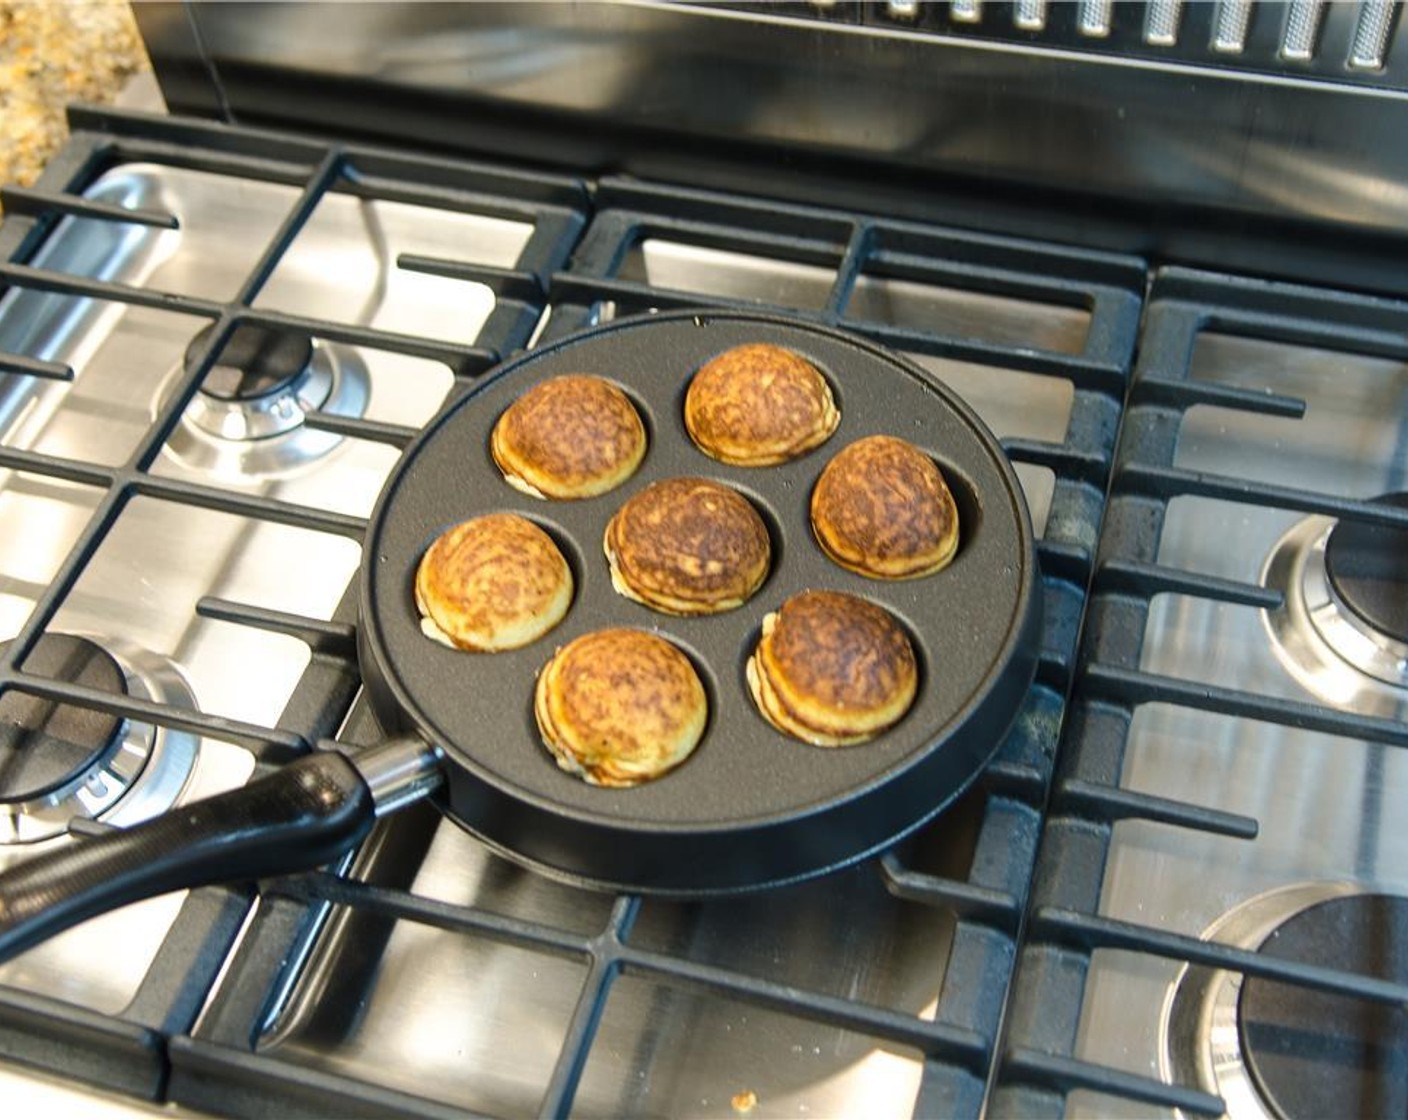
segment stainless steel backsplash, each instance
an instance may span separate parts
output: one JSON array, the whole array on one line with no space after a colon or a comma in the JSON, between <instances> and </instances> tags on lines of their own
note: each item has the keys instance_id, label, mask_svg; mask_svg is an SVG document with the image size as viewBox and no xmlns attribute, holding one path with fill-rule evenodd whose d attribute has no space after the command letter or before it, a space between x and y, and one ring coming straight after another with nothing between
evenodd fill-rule
<instances>
[{"instance_id":1,"label":"stainless steel backsplash","mask_svg":"<svg viewBox=\"0 0 1408 1120\"><path fill-rule=\"evenodd\" d=\"M1109 5L970 3L917 6L802 3L729 7L657 3L418 3L138 4L138 17L172 108L256 123L274 123L559 163L587 173L609 170L816 200L848 183L851 195L870 193L870 209L978 225L971 207L984 205L982 225L1073 241L1144 252L1153 256L1394 289L1407 284L1376 253L1402 260L1382 239L1408 235L1408 59L1396 3Z\"/></svg>"}]
</instances>

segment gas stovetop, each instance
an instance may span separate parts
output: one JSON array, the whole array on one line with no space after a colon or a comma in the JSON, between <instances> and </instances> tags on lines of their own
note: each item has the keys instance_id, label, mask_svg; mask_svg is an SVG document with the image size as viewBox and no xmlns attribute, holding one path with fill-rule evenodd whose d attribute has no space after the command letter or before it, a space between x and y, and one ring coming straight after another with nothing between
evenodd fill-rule
<instances>
[{"instance_id":1,"label":"gas stovetop","mask_svg":"<svg viewBox=\"0 0 1408 1120\"><path fill-rule=\"evenodd\" d=\"M425 806L382 823L354 857L319 873L163 897L90 922L0 966L0 1050L11 1063L128 1097L224 1114L865 1115L1294 1115L1323 1093L1393 1109L1355 1070L1385 1067L1408 979L1381 938L1402 927L1408 858L1386 810L1408 791L1401 502L1372 500L1408 489L1408 304L1169 267L1123 256L626 178L578 179L144 115L74 111L75 136L34 192L7 192L0 238L0 519L0 706L48 738L0 744L0 860L6 864L243 782L333 736L353 746L381 737L357 693L355 576L365 522L384 478L415 432L507 355L625 315L685 307L759 307L850 330L907 354L974 406L1016 466L1038 536L1046 609L1038 676L994 762L957 805L883 857L802 885L702 903L601 894L541 878L493 854ZM1323 1023L1356 1043L1327 1047L1296 1032Z\"/></svg>"}]
</instances>

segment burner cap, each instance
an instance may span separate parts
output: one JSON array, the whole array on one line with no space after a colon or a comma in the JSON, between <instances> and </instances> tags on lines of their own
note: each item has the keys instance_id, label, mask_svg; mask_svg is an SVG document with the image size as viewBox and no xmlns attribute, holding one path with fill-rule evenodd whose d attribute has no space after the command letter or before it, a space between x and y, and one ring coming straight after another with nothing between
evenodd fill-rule
<instances>
[{"instance_id":1,"label":"burner cap","mask_svg":"<svg viewBox=\"0 0 1408 1120\"><path fill-rule=\"evenodd\" d=\"M1331 532L1326 545L1325 560L1330 582L1339 598L1368 625L1387 636L1401 642L1408 642L1408 529L1344 521L1340 521ZM1408 509L1408 492L1382 495L1376 502Z\"/></svg>"},{"instance_id":2,"label":"burner cap","mask_svg":"<svg viewBox=\"0 0 1408 1120\"><path fill-rule=\"evenodd\" d=\"M254 325L243 325L237 327L204 380L201 391L208 397L227 402L255 401L286 390L304 373L312 357L313 349L311 339L302 334ZM186 351L185 364L187 369L194 365L198 350L205 345L214 329L212 325L203 329L193 338Z\"/></svg>"},{"instance_id":3,"label":"burner cap","mask_svg":"<svg viewBox=\"0 0 1408 1120\"><path fill-rule=\"evenodd\" d=\"M12 691L0 695L0 801L27 802L53 794L100 762L118 742L121 717ZM24 664L26 669L55 679L119 694L126 694L126 678L115 660L95 642L71 635L47 634L41 637ZM8 649L10 642L3 642L0 649Z\"/></svg>"},{"instance_id":4,"label":"burner cap","mask_svg":"<svg viewBox=\"0 0 1408 1120\"><path fill-rule=\"evenodd\" d=\"M1408 1010L1248 976L1241 989L1238 1017L1243 1051L1260 1093L1280 1114L1292 1120L1330 1116L1403 1116L1408 1113ZM1408 898L1364 894L1332 899L1302 911L1281 924L1262 944L1260 951L1270 956L1337 967L1398 982L1408 981Z\"/></svg>"}]
</instances>

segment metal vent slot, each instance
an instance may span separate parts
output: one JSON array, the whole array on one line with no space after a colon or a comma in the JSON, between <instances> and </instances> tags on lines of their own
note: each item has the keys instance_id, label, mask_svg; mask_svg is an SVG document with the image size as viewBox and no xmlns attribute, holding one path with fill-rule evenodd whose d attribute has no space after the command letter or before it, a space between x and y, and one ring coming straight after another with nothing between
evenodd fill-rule
<instances>
[{"instance_id":1,"label":"metal vent slot","mask_svg":"<svg viewBox=\"0 0 1408 1120\"><path fill-rule=\"evenodd\" d=\"M1363 0L1360 5L1354 33L1348 66L1355 69L1377 70L1383 68L1389 33L1394 13L1394 0Z\"/></svg>"},{"instance_id":2,"label":"metal vent slot","mask_svg":"<svg viewBox=\"0 0 1408 1120\"><path fill-rule=\"evenodd\" d=\"M1014 24L1018 29L1040 31L1046 26L1047 0L1018 0L1014 13Z\"/></svg>"},{"instance_id":3,"label":"metal vent slot","mask_svg":"<svg viewBox=\"0 0 1408 1120\"><path fill-rule=\"evenodd\" d=\"M1324 5L1323 0L1292 0L1287 9L1286 23L1282 39L1281 54L1284 59L1299 61L1309 61L1313 59Z\"/></svg>"},{"instance_id":4,"label":"metal vent slot","mask_svg":"<svg viewBox=\"0 0 1408 1120\"><path fill-rule=\"evenodd\" d=\"M1081 0L1078 12L1078 29L1082 35L1090 37L1104 37L1109 35L1111 28L1111 19L1113 7L1113 0Z\"/></svg>"},{"instance_id":5,"label":"metal vent slot","mask_svg":"<svg viewBox=\"0 0 1408 1120\"><path fill-rule=\"evenodd\" d=\"M1239 53L1244 50L1251 16L1251 0L1222 0L1218 5L1212 45L1215 51L1227 53Z\"/></svg>"},{"instance_id":6,"label":"metal vent slot","mask_svg":"<svg viewBox=\"0 0 1408 1120\"><path fill-rule=\"evenodd\" d=\"M1152 0L1147 9L1144 36L1146 42L1152 45L1169 46L1176 44L1183 6L1182 0Z\"/></svg>"},{"instance_id":7,"label":"metal vent slot","mask_svg":"<svg viewBox=\"0 0 1408 1120\"><path fill-rule=\"evenodd\" d=\"M982 0L952 0L950 7L950 16L953 21L963 23L979 23L982 17Z\"/></svg>"},{"instance_id":8,"label":"metal vent slot","mask_svg":"<svg viewBox=\"0 0 1408 1120\"><path fill-rule=\"evenodd\" d=\"M1220 63L1248 73L1299 75L1346 79L1357 85L1408 89L1408 81L1391 60L1400 0L1146 0L1139 4L1109 0L1067 0L1053 7L1051 0L1010 0L1002 5L976 0L809 0L770 5L768 9L795 15L810 7L810 16L897 30L919 31L934 40L964 38L981 29L984 39L1043 48L1096 51L1103 56L1169 60L1177 64ZM648 4L705 10L715 5L690 0L649 0ZM726 0L719 6L749 13L758 7L747 0Z\"/></svg>"}]
</instances>

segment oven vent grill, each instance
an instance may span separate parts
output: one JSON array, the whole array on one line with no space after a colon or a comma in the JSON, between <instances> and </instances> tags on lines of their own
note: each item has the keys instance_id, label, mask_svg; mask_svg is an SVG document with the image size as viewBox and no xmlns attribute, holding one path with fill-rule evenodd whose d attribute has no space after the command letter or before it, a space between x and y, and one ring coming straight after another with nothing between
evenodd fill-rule
<instances>
[{"instance_id":1,"label":"oven vent grill","mask_svg":"<svg viewBox=\"0 0 1408 1120\"><path fill-rule=\"evenodd\" d=\"M978 0L865 0L846 4L837 0L792 0L772 5L773 14L895 29L937 37L980 38L1040 48L1067 49L1184 64L1206 64L1256 72L1319 78L1408 89L1408 66L1394 58L1401 5L1398 0L1222 0L1188 3L1183 0L1153 0L1141 5L1095 0L1053 4L1043 0L1021 0L1008 4L985 4Z\"/></svg>"}]
</instances>

